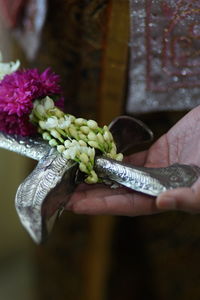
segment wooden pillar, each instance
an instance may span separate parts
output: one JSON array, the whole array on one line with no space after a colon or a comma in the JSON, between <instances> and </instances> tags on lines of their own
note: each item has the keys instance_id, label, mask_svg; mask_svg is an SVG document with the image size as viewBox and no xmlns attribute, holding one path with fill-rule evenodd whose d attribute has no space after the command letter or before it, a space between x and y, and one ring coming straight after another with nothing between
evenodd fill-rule
<instances>
[{"instance_id":1,"label":"wooden pillar","mask_svg":"<svg viewBox=\"0 0 200 300\"><path fill-rule=\"evenodd\" d=\"M102 64L99 91L100 91L97 106L97 118L100 124L109 124L111 120L122 113L124 104L126 87L126 78L128 51L129 25L129 1L120 0L118 1L112 0L109 4L107 12L108 14L108 22L107 29L105 33L104 44L104 48L102 56ZM113 235L115 228L116 218L109 216L96 216L91 219L91 231L89 237L88 251L87 259L90 263L86 269L87 278L86 285L86 295L84 299L91 300L101 300L106 299L107 287L110 269L111 269L112 257L111 248L113 240Z\"/></svg>"},{"instance_id":2,"label":"wooden pillar","mask_svg":"<svg viewBox=\"0 0 200 300\"><path fill-rule=\"evenodd\" d=\"M115 1L111 1L109 19L108 24L108 28L106 36L105 45L105 50L103 56L103 67L101 77L101 82L100 99L98 103L98 114L97 114L99 121L103 124L109 124L112 120L123 112L126 92L127 82L127 71L128 53L129 31L129 0L121 0Z\"/></svg>"}]
</instances>

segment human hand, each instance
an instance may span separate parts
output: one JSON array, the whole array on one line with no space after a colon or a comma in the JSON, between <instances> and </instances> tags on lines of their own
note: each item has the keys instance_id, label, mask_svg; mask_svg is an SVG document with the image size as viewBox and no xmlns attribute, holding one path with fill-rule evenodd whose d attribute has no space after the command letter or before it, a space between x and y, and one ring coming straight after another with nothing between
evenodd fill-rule
<instances>
[{"instance_id":1,"label":"human hand","mask_svg":"<svg viewBox=\"0 0 200 300\"><path fill-rule=\"evenodd\" d=\"M92 185L91 186L84 184L80 185L72 196L66 207L76 213L93 214L102 214L123 215L132 216L156 213L167 210L180 210L197 213L200 211L200 179L190 188L180 188L164 192L156 198L144 195L123 187L112 189L102 184ZM157 141L153 144L149 150L129 156L124 160L134 165L138 165L148 167L165 167L174 163L193 164L200 166L200 106L191 111L164 135Z\"/></svg>"}]
</instances>

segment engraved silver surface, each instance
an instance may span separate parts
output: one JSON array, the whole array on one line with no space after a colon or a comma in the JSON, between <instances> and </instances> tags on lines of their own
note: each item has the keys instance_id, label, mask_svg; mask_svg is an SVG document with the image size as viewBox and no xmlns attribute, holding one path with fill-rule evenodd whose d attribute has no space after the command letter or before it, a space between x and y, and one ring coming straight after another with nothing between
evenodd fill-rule
<instances>
[{"instance_id":1,"label":"engraved silver surface","mask_svg":"<svg viewBox=\"0 0 200 300\"><path fill-rule=\"evenodd\" d=\"M21 155L26 156L35 160L39 160L43 157L49 152L50 148L49 144L40 138L31 138L23 137L16 135L11 135L0 132L0 148L3 148L10 151L15 152Z\"/></svg>"},{"instance_id":2,"label":"engraved silver surface","mask_svg":"<svg viewBox=\"0 0 200 300\"><path fill-rule=\"evenodd\" d=\"M45 240L52 228L54 222L67 202L67 196L71 194L76 185L75 177L78 166L73 161L64 159L59 153L55 153L54 149L51 149L39 162L38 164L31 174L22 182L17 191L15 201L16 209L20 218L21 222L36 243L40 243Z\"/></svg>"},{"instance_id":3,"label":"engraved silver surface","mask_svg":"<svg viewBox=\"0 0 200 300\"><path fill-rule=\"evenodd\" d=\"M100 157L96 157L95 169L100 177L111 180L127 187L136 191L144 193L153 196L157 196L168 189L171 189L179 187L189 187L197 180L200 175L200 168L196 166L179 164L175 164L168 167L162 168L153 168L137 167L120 163L110 159Z\"/></svg>"},{"instance_id":4,"label":"engraved silver surface","mask_svg":"<svg viewBox=\"0 0 200 300\"><path fill-rule=\"evenodd\" d=\"M78 164L70 160L65 159L58 153L56 149L51 147L45 142L39 139L22 138L17 136L12 136L0 133L0 147L5 149L10 150L40 161L31 174L22 183L18 189L15 200L17 212L22 223L36 243L41 243L46 239L50 232L55 221L64 208L71 194L74 190L77 184L83 180L82 176L78 169ZM164 168L149 168L132 166L102 157L97 157L95 161L95 169L99 177L118 183L136 191L155 196L168 189L185 186L190 186L197 180L200 175L200 168L196 166L182 165L177 164Z\"/></svg>"}]
</instances>

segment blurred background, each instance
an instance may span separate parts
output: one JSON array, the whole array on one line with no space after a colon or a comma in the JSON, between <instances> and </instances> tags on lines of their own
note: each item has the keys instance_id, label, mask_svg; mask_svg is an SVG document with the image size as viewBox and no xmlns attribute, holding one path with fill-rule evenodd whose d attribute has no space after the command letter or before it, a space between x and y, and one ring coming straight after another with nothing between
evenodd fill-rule
<instances>
[{"instance_id":1,"label":"blurred background","mask_svg":"<svg viewBox=\"0 0 200 300\"><path fill-rule=\"evenodd\" d=\"M65 300L121 300L144 299L163 300L174 299L178 300L199 299L200 295L199 281L200 277L199 259L200 253L199 248L200 234L199 217L178 213L169 213L162 215L135 218L94 216L79 216L65 211L56 225L49 240L43 245L37 247L22 227L15 211L14 200L17 187L36 164L32 161L0 148L0 300L49 300L54 299ZM22 68L38 67L41 71L50 66L61 76L65 99L65 110L78 116L95 119L101 124L108 124L115 117L125 112L125 102L127 94L127 71L129 60L129 31L130 25L129 0L47 0L0 0L0 47L5 61L20 59ZM187 112L179 112L154 113L137 116L150 126L157 138Z\"/></svg>"}]
</instances>

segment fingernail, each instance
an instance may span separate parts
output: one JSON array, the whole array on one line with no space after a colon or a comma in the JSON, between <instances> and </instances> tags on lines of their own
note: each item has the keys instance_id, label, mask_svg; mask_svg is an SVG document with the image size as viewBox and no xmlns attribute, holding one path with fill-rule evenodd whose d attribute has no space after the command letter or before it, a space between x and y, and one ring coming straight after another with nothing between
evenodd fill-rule
<instances>
[{"instance_id":1,"label":"fingernail","mask_svg":"<svg viewBox=\"0 0 200 300\"><path fill-rule=\"evenodd\" d=\"M176 203L174 198L168 197L161 197L163 198L158 198L157 201L157 207L160 209L175 209L176 207Z\"/></svg>"}]
</instances>

